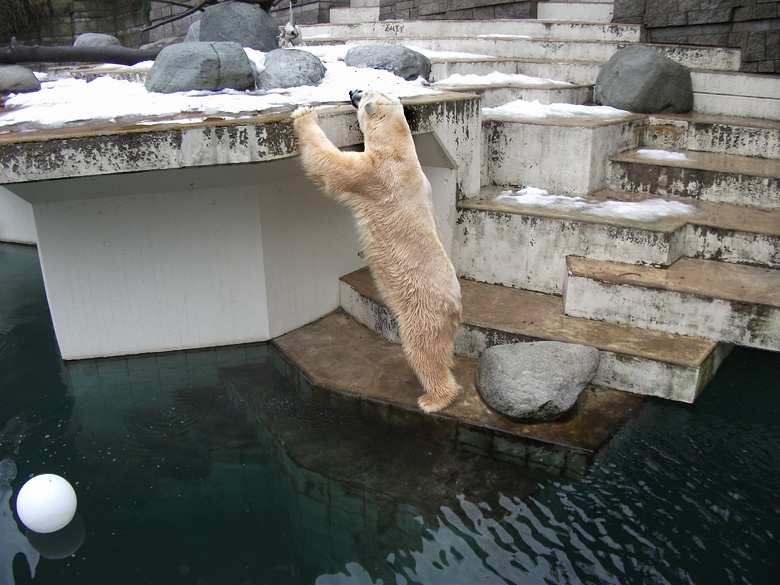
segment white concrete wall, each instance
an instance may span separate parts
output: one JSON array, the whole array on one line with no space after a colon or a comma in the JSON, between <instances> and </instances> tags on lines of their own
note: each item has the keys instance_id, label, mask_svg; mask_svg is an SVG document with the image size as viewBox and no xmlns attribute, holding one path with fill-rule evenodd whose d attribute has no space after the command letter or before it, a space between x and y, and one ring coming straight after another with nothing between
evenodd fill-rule
<instances>
[{"instance_id":1,"label":"white concrete wall","mask_svg":"<svg viewBox=\"0 0 780 585\"><path fill-rule=\"evenodd\" d=\"M66 359L160 351L265 340L315 319L338 307L338 277L361 266L349 211L320 195L300 170L296 159L275 162L61 180L15 186L32 202L40 237L39 247L48 299L62 355Z\"/></svg>"},{"instance_id":2,"label":"white concrete wall","mask_svg":"<svg viewBox=\"0 0 780 585\"><path fill-rule=\"evenodd\" d=\"M31 207L38 233L43 276L62 358L74 359L164 351L268 340L310 322L339 308L338 278L364 265L350 210L323 195L305 175L296 157L269 162L119 174L22 183L9 186ZM447 251L451 251L458 169L431 134L416 137L423 167L432 184L434 204Z\"/></svg>"},{"instance_id":3,"label":"white concrete wall","mask_svg":"<svg viewBox=\"0 0 780 585\"><path fill-rule=\"evenodd\" d=\"M4 187L0 186L0 241L7 242L30 244L35 244L37 239L33 213L31 205Z\"/></svg>"}]
</instances>

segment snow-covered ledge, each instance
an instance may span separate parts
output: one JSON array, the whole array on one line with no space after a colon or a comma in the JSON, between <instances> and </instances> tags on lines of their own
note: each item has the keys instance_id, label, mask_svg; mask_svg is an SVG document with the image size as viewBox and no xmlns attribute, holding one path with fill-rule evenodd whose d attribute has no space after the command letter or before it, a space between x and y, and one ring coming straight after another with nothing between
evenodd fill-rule
<instances>
[{"instance_id":1,"label":"snow-covered ledge","mask_svg":"<svg viewBox=\"0 0 780 585\"><path fill-rule=\"evenodd\" d=\"M267 340L310 322L338 308L338 278L362 265L349 211L324 197L304 175L295 156L295 144L290 117L291 107L247 118L128 125L96 123L74 127L0 134L0 185L32 206L46 290L62 357L72 359L162 351ZM472 197L479 191L479 99L463 94L434 94L404 100L424 169L432 183L435 203L448 249L455 220L455 199ZM338 105L320 110L321 125L338 146L348 147L362 142L353 108Z\"/></svg>"}]
</instances>

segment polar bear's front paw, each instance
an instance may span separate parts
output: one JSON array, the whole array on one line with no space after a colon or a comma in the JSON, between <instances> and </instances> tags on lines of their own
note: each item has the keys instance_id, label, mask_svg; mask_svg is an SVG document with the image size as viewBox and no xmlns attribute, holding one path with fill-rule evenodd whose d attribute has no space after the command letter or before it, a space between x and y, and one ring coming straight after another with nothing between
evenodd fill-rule
<instances>
[{"instance_id":1,"label":"polar bear's front paw","mask_svg":"<svg viewBox=\"0 0 780 585\"><path fill-rule=\"evenodd\" d=\"M304 107L299 107L292 113L291 117L293 120L297 120L306 116L312 115L316 118L316 114L312 108L307 106L302 106Z\"/></svg>"}]
</instances>

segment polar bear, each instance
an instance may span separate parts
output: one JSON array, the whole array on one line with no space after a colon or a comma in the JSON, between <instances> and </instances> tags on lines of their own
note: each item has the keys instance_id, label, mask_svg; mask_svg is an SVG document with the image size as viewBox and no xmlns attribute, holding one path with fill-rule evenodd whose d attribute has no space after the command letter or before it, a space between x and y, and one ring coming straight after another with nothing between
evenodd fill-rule
<instances>
[{"instance_id":1,"label":"polar bear","mask_svg":"<svg viewBox=\"0 0 780 585\"><path fill-rule=\"evenodd\" d=\"M430 184L421 169L411 134L400 101L377 91L354 90L349 93L364 137L364 150L360 152L341 152L326 136L318 124L316 113L309 108L299 108L292 114L304 170L331 197L348 205L354 214L364 253L380 293L397 320L405 357L425 390L417 404L426 412L436 412L449 406L461 390L452 373L454 340L461 320L461 290L454 268L444 249L432 203Z\"/></svg>"}]
</instances>

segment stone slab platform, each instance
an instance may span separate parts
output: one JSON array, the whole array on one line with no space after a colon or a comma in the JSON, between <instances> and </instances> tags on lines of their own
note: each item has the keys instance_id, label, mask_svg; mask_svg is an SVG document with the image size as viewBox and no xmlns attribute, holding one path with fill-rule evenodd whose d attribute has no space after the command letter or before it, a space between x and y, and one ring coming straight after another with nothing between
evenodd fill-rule
<instances>
[{"instance_id":1,"label":"stone slab platform","mask_svg":"<svg viewBox=\"0 0 780 585\"><path fill-rule=\"evenodd\" d=\"M439 413L428 415L419 410L416 401L423 390L404 358L401 347L377 336L344 313L338 312L273 340L273 344L308 381L312 387L323 389L338 396L359 400L378 409L389 409L387 416L413 426L428 423L433 424L432 437L471 447L504 460L516 458L549 472L557 467L562 474L577 474L583 472L589 458L638 410L643 398L626 393L590 387L582 395L572 411L563 418L553 422L533 424L516 422L490 409L479 396L474 384L477 359L456 358L455 375L465 390L452 406ZM546 447L553 451L541 452ZM575 450L573 455L564 450Z\"/></svg>"}]
</instances>

